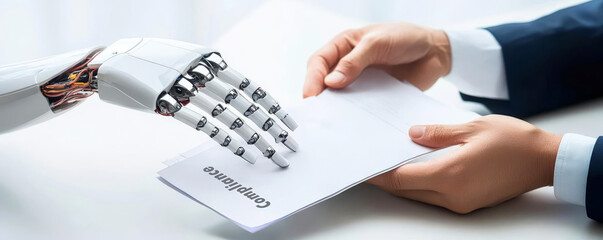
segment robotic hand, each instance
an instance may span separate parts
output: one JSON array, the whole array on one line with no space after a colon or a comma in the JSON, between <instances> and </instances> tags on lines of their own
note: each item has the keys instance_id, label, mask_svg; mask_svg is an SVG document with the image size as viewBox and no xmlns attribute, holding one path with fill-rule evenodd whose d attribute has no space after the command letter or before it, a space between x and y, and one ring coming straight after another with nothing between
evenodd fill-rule
<instances>
[{"instance_id":1,"label":"robotic hand","mask_svg":"<svg viewBox=\"0 0 603 240\"><path fill-rule=\"evenodd\" d=\"M119 40L106 48L96 48L57 56L25 63L0 67L0 133L6 132L34 124L49 119L75 106L82 100L97 92L102 100L125 107L172 117L206 134L221 145L251 163L255 163L255 158L236 137L231 137L228 132L212 124L206 116L211 116L224 124L241 137L247 144L256 146L264 155L282 168L289 166L288 161L280 154L259 134L240 117L222 104L228 104L264 131L268 132L278 143L282 143L292 151L297 151L298 145L288 132L271 118L269 114L276 116L289 130L295 130L297 124L269 94L228 65L217 51L203 46L171 40L159 39L136 38ZM196 106L201 112L189 106ZM259 104L266 112L254 103Z\"/></svg>"}]
</instances>

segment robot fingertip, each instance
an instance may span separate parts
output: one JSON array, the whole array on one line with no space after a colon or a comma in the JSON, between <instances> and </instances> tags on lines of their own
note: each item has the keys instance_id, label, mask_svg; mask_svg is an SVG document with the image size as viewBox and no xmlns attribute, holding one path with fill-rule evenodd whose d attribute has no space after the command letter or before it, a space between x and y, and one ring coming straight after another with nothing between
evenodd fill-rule
<instances>
[{"instance_id":1,"label":"robot fingertip","mask_svg":"<svg viewBox=\"0 0 603 240\"><path fill-rule=\"evenodd\" d=\"M256 162L256 158L258 157L253 154L246 151L247 152L244 152L241 156L242 158L251 164L255 164Z\"/></svg>"},{"instance_id":2,"label":"robot fingertip","mask_svg":"<svg viewBox=\"0 0 603 240\"><path fill-rule=\"evenodd\" d=\"M293 118L288 115L285 118L281 119L282 121L287 127L293 131L298 127L298 125Z\"/></svg>"},{"instance_id":3,"label":"robot fingertip","mask_svg":"<svg viewBox=\"0 0 603 240\"><path fill-rule=\"evenodd\" d=\"M295 152L298 150L299 144L290 136L282 142L284 145L292 151Z\"/></svg>"},{"instance_id":4,"label":"robot fingertip","mask_svg":"<svg viewBox=\"0 0 603 240\"><path fill-rule=\"evenodd\" d=\"M271 158L272 161L280 167L283 168L287 168L289 166L289 162L281 155L278 153L274 153L272 157Z\"/></svg>"}]
</instances>

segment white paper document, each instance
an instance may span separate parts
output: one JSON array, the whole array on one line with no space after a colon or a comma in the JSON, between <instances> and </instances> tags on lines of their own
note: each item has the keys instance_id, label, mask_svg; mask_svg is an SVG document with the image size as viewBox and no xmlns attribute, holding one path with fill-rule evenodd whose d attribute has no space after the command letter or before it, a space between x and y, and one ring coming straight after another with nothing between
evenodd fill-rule
<instances>
[{"instance_id":1,"label":"white paper document","mask_svg":"<svg viewBox=\"0 0 603 240\"><path fill-rule=\"evenodd\" d=\"M379 174L397 167L415 157L433 150L413 143L407 135L411 125L440 123L445 124L462 123L475 119L477 114L445 105L426 96L412 85L398 81L381 71L367 71L351 86L342 90L327 90L320 95L305 100L298 106L288 110L300 126L292 135L299 143L299 151L294 153L283 147L276 147L291 163L287 169L279 168L268 159L260 157L255 165L249 164L222 147L217 146L204 150L194 150L173 160L170 166L159 172L160 177L173 187L249 231L254 232L295 213L334 196L351 187Z\"/></svg>"}]
</instances>

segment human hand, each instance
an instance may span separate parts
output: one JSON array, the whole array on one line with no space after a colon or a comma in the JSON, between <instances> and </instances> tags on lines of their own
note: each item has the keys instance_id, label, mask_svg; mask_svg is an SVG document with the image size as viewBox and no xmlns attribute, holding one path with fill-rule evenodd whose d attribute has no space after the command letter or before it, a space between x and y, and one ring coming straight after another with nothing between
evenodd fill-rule
<instances>
[{"instance_id":1,"label":"human hand","mask_svg":"<svg viewBox=\"0 0 603 240\"><path fill-rule=\"evenodd\" d=\"M477 209L495 205L534 189L553 184L555 161L560 142L562 137L542 130L526 122L510 117L498 115L488 115L462 125L445 125L413 126L408 133L414 142L425 146L438 148L456 145L461 146L440 158L424 162L410 163L366 181L398 196L444 207L458 213L468 213Z\"/></svg>"},{"instance_id":2,"label":"human hand","mask_svg":"<svg viewBox=\"0 0 603 240\"><path fill-rule=\"evenodd\" d=\"M317 95L327 87L334 88L342 88L352 83L366 67L374 66L382 69L400 80L406 80L420 89L425 90L432 86L438 78L449 73L451 66L451 53L449 40L444 31L429 28L407 23L390 23L367 26L363 28L346 31L340 34L309 58L303 96L307 97Z\"/></svg>"}]
</instances>

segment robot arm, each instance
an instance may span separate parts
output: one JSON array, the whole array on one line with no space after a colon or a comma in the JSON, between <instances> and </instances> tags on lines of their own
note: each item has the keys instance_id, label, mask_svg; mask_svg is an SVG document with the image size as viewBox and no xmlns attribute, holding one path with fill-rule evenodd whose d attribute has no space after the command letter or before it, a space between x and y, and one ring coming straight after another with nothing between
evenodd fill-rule
<instances>
[{"instance_id":1,"label":"robot arm","mask_svg":"<svg viewBox=\"0 0 603 240\"><path fill-rule=\"evenodd\" d=\"M247 144L255 146L268 158L281 167L286 167L290 164L259 134L242 119L247 118L255 125L270 134L277 143L282 143L292 151L296 151L298 146L287 130L274 121L269 115L276 115L289 130L295 130L297 124L268 93L228 65L217 51L198 45L171 40L134 38L120 40L105 48L95 48L21 64L0 67L0 133L10 131L37 123L53 117L74 106L97 91L101 100L125 107L172 117L208 135L218 143L249 162L254 164L255 158L236 137L210 123L209 116L221 122L242 138ZM226 108L223 103L232 106L243 118Z\"/></svg>"},{"instance_id":2,"label":"robot arm","mask_svg":"<svg viewBox=\"0 0 603 240\"><path fill-rule=\"evenodd\" d=\"M88 56L92 56L103 48L94 48L82 50L42 59L0 67L0 134L29 126L49 119L63 112L57 107L53 112L49 103L49 99L43 94L41 87L54 79L59 79L64 78L65 73L74 68L79 63L83 62ZM74 101L70 105L73 106L78 103Z\"/></svg>"}]
</instances>

